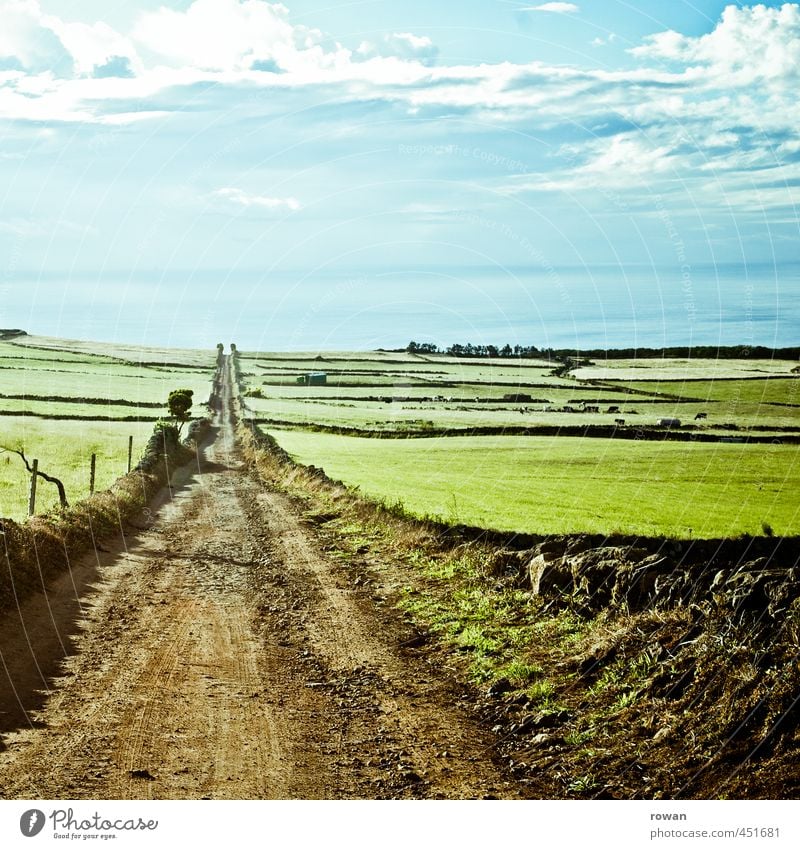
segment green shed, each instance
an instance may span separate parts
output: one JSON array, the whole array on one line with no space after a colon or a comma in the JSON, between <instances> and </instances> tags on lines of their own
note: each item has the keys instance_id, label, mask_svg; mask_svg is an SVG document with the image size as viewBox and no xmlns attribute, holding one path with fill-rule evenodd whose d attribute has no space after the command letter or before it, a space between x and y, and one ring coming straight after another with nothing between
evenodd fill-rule
<instances>
[{"instance_id":1,"label":"green shed","mask_svg":"<svg viewBox=\"0 0 800 849\"><path fill-rule=\"evenodd\" d=\"M327 374L323 372L310 372L302 375L297 378L297 383L305 386L316 385L326 385L327 381Z\"/></svg>"}]
</instances>

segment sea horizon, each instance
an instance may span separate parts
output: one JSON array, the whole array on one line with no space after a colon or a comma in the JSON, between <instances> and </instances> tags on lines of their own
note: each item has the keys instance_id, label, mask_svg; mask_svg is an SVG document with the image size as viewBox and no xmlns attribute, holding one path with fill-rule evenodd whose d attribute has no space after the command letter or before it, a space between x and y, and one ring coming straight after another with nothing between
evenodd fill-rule
<instances>
[{"instance_id":1,"label":"sea horizon","mask_svg":"<svg viewBox=\"0 0 800 849\"><path fill-rule=\"evenodd\" d=\"M291 352L404 348L411 340L444 348L454 343L580 349L645 348L745 345L775 348L800 345L800 263L697 266L682 270L674 265L595 265L588 267L482 267L432 266L427 269L355 269L348 271L217 271L21 273L3 286L0 326L25 330L28 334L159 347L202 348L234 342L242 349Z\"/></svg>"}]
</instances>

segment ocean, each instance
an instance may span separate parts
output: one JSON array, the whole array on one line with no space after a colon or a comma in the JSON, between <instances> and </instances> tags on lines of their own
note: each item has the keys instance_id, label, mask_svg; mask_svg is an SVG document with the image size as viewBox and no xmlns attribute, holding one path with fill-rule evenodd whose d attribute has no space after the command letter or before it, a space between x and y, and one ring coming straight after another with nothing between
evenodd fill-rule
<instances>
[{"instance_id":1,"label":"ocean","mask_svg":"<svg viewBox=\"0 0 800 849\"><path fill-rule=\"evenodd\" d=\"M551 269L441 268L423 270L360 270L349 273L176 272L128 275L123 273L15 275L0 283L0 327L19 327L33 334L157 346L206 348L234 342L242 349L292 351L355 350L404 347L411 339L445 347L453 343L531 345L543 348L599 348L745 344L778 347L800 344L800 264L723 266L686 269L637 266Z\"/></svg>"}]
</instances>

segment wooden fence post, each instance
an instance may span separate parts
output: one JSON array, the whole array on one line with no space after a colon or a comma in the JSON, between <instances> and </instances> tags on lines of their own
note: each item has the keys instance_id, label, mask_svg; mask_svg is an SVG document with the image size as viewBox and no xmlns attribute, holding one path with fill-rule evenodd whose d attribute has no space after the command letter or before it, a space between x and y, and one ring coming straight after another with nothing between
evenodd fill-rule
<instances>
[{"instance_id":1,"label":"wooden fence post","mask_svg":"<svg viewBox=\"0 0 800 849\"><path fill-rule=\"evenodd\" d=\"M32 462L32 467L30 489L29 497L28 514L29 516L33 516L35 512L36 489L38 473L38 459L34 459Z\"/></svg>"},{"instance_id":2,"label":"wooden fence post","mask_svg":"<svg viewBox=\"0 0 800 849\"><path fill-rule=\"evenodd\" d=\"M132 462L133 440L133 435L130 435L128 445L128 457L127 472L129 473L131 472Z\"/></svg>"},{"instance_id":3,"label":"wooden fence post","mask_svg":"<svg viewBox=\"0 0 800 849\"><path fill-rule=\"evenodd\" d=\"M90 494L94 494L95 486L96 460L96 454L93 453L91 456L90 471Z\"/></svg>"}]
</instances>

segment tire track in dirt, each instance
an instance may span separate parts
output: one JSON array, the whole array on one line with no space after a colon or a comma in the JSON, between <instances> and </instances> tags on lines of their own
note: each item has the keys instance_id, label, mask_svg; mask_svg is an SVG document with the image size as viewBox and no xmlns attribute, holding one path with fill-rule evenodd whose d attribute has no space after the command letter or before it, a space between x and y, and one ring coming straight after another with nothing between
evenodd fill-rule
<instances>
[{"instance_id":1,"label":"tire track in dirt","mask_svg":"<svg viewBox=\"0 0 800 849\"><path fill-rule=\"evenodd\" d=\"M397 775L379 776L377 790L388 795L430 796L450 798L515 795L515 789L491 762L494 739L466 717L445 674L422 663L413 664L398 651L399 638L390 616L378 618L374 605L348 584L346 573L320 551L311 529L304 525L287 496L267 489L259 494L258 506L266 518L271 556L292 577L291 586L304 588L305 604L301 619L312 650L322 662L327 679L339 683L340 690L361 690L354 698L366 703L379 727L360 725L359 734L366 734L377 751L384 747L384 756L395 757Z\"/></svg>"},{"instance_id":2,"label":"tire track in dirt","mask_svg":"<svg viewBox=\"0 0 800 849\"><path fill-rule=\"evenodd\" d=\"M137 772L152 774L142 765L154 763L153 730L163 728L166 722L165 709L172 681L188 647L194 608L190 600L183 599L169 607L172 624L162 622L163 618L154 622L164 634L163 645L156 645L144 664L142 671L135 684L134 692L139 696L125 712L120 723L120 731L115 749L115 761L131 778L122 788L121 795L128 798L134 794L134 778Z\"/></svg>"}]
</instances>

